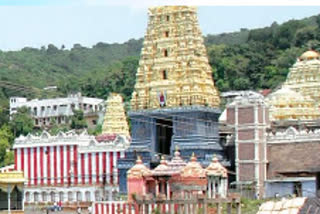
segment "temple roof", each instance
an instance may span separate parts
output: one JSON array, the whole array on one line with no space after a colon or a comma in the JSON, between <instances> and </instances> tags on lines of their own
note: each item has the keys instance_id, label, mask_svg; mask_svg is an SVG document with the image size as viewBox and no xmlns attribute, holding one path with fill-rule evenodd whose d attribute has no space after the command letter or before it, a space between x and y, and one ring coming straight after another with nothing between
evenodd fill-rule
<instances>
[{"instance_id":1,"label":"temple roof","mask_svg":"<svg viewBox=\"0 0 320 214\"><path fill-rule=\"evenodd\" d=\"M178 148L176 148L176 150L174 154L174 156L171 161L168 162L169 169L169 173L172 174L179 174L182 169L188 164L181 158L180 153L178 150Z\"/></svg>"},{"instance_id":2,"label":"temple roof","mask_svg":"<svg viewBox=\"0 0 320 214\"><path fill-rule=\"evenodd\" d=\"M309 51L304 52L300 57L299 59L304 61L306 60L319 59L320 55L317 51L311 50L307 50Z\"/></svg>"},{"instance_id":3,"label":"temple roof","mask_svg":"<svg viewBox=\"0 0 320 214\"><path fill-rule=\"evenodd\" d=\"M13 171L9 172L6 172L0 173L0 183L4 183L9 184L9 183L13 184L17 184L22 183L22 185L25 181L25 179L22 171Z\"/></svg>"},{"instance_id":4,"label":"temple roof","mask_svg":"<svg viewBox=\"0 0 320 214\"><path fill-rule=\"evenodd\" d=\"M191 177L189 178L200 177L198 178L206 177L206 175L205 170L204 170L199 162L197 162L197 159L194 153L193 153L190 159L190 160L187 164L181 171L181 177Z\"/></svg>"},{"instance_id":5,"label":"temple roof","mask_svg":"<svg viewBox=\"0 0 320 214\"><path fill-rule=\"evenodd\" d=\"M211 163L210 164L205 170L207 175L212 176L220 176L225 178L229 177L227 175L227 169L223 166L222 165L218 160L216 156L214 156Z\"/></svg>"},{"instance_id":6,"label":"temple roof","mask_svg":"<svg viewBox=\"0 0 320 214\"><path fill-rule=\"evenodd\" d=\"M169 169L168 164L163 155L160 162L160 164L153 170L152 171L152 175L155 176L162 176L169 175Z\"/></svg>"},{"instance_id":7,"label":"temple roof","mask_svg":"<svg viewBox=\"0 0 320 214\"><path fill-rule=\"evenodd\" d=\"M144 165L142 161L140 156L137 157L136 163L132 168L127 171L127 178L141 178L146 176L150 176L152 174L151 170Z\"/></svg>"},{"instance_id":8,"label":"temple roof","mask_svg":"<svg viewBox=\"0 0 320 214\"><path fill-rule=\"evenodd\" d=\"M320 54L313 50L309 50L302 54L297 60L295 64L291 67L286 80L284 86L302 94L304 96L309 96L313 99L318 103L320 103Z\"/></svg>"},{"instance_id":9,"label":"temple roof","mask_svg":"<svg viewBox=\"0 0 320 214\"><path fill-rule=\"evenodd\" d=\"M304 96L297 92L286 87L282 87L282 88L269 95L266 100L269 106L269 112L270 120L305 120L316 119L320 117L320 112L316 105L315 101L311 98L307 96Z\"/></svg>"}]
</instances>

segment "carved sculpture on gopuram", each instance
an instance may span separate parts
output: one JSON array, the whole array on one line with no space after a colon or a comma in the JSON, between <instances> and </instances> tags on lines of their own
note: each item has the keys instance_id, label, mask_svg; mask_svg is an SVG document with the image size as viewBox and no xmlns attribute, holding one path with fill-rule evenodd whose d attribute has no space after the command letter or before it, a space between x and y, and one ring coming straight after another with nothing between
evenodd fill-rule
<instances>
[{"instance_id":1,"label":"carved sculpture on gopuram","mask_svg":"<svg viewBox=\"0 0 320 214\"><path fill-rule=\"evenodd\" d=\"M230 163L225 161L223 149L219 142L218 123L220 99L212 77L212 70L209 64L207 55L197 18L197 7L183 6L162 6L149 8L149 19L136 76L136 82L131 101L131 109L128 114L130 118L131 126L132 141L124 160L119 161L120 174L125 176L127 170L133 166L139 154L146 165L150 167L160 164L160 156L173 156L175 146L179 146L182 157L190 157L194 151L199 161L205 168L211 161L214 153L224 166ZM119 186L121 191L126 192L125 182Z\"/></svg>"},{"instance_id":2,"label":"carved sculpture on gopuram","mask_svg":"<svg viewBox=\"0 0 320 214\"><path fill-rule=\"evenodd\" d=\"M320 83L319 85L320 79L320 54L313 50L309 50L304 53L298 58L296 62L291 68L287 78L283 86L300 93L304 96L308 96L315 100L315 102L319 104L320 100Z\"/></svg>"}]
</instances>

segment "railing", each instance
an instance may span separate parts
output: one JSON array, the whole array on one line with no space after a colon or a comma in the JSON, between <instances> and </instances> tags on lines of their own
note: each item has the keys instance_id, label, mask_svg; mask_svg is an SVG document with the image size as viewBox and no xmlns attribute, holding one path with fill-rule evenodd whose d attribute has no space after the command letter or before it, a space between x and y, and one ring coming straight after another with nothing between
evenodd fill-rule
<instances>
[{"instance_id":1,"label":"railing","mask_svg":"<svg viewBox=\"0 0 320 214\"><path fill-rule=\"evenodd\" d=\"M236 197L221 198L215 199L209 199L203 198L180 200L137 200L133 203L117 201L101 202L93 202L93 214L143 214L164 213L173 214L177 213L192 214L206 214L211 213L222 214L222 208L225 204L227 214L235 213L237 214L241 214L240 197L236 195ZM235 212L232 210L235 209Z\"/></svg>"}]
</instances>

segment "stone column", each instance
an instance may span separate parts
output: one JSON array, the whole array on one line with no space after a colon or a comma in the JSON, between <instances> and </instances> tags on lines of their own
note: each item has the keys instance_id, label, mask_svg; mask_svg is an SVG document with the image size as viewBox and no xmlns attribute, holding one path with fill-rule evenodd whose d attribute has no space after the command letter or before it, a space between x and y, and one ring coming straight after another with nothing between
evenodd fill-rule
<instances>
[{"instance_id":1,"label":"stone column","mask_svg":"<svg viewBox=\"0 0 320 214\"><path fill-rule=\"evenodd\" d=\"M212 189L213 194L212 192L212 198L216 198L216 188L215 183L216 185L216 179L214 179L216 178L212 179L212 185L213 191Z\"/></svg>"},{"instance_id":2,"label":"stone column","mask_svg":"<svg viewBox=\"0 0 320 214\"><path fill-rule=\"evenodd\" d=\"M156 185L156 198L159 194L159 181L157 180L155 181Z\"/></svg>"},{"instance_id":3,"label":"stone column","mask_svg":"<svg viewBox=\"0 0 320 214\"><path fill-rule=\"evenodd\" d=\"M167 200L170 200L170 184L167 180L166 184L167 183L166 187L167 187L166 193L167 195L167 198L166 196Z\"/></svg>"}]
</instances>

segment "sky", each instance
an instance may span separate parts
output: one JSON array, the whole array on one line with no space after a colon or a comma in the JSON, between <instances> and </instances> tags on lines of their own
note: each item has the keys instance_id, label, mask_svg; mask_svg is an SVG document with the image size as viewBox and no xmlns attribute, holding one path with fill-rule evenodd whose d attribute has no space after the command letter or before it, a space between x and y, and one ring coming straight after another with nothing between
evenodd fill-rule
<instances>
[{"instance_id":1,"label":"sky","mask_svg":"<svg viewBox=\"0 0 320 214\"><path fill-rule=\"evenodd\" d=\"M89 48L99 42L112 43L116 42L121 43L133 38L137 39L143 37L147 24L147 7L166 3L166 0L159 2L148 0L77 0L0 0L0 49L5 51L10 50L18 50L26 46L38 48L52 44L58 47L64 45L69 48L78 43ZM299 19L310 16L320 14L320 5L316 6L304 6L300 4L298 0L289 0L297 5L295 6L283 6L287 2L276 1L272 0L276 6L263 6L259 5L251 6L246 6L256 4L250 0L240 6L236 3L227 4L216 0L218 3L213 6L208 6L208 0L197 0L199 22L203 35L237 31L241 28L246 28L250 29L268 26L275 22L282 23L291 19ZM181 3L182 1L171 0L170 3L176 2ZM308 1L312 3L313 0L303 0Z\"/></svg>"}]
</instances>

